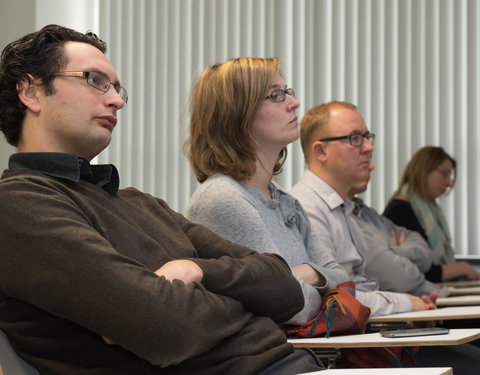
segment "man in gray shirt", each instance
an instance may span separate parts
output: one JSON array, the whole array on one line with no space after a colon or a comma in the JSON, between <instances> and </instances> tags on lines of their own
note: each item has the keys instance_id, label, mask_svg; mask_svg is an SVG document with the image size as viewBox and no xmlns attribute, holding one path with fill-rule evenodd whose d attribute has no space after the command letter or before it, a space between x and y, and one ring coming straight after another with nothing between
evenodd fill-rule
<instances>
[{"instance_id":1,"label":"man in gray shirt","mask_svg":"<svg viewBox=\"0 0 480 375\"><path fill-rule=\"evenodd\" d=\"M351 214L355 206L348 197L348 193L354 184L368 177L373 149L374 134L370 133L361 115L353 104L342 102L332 102L314 107L305 113L301 123L301 136L302 148L309 168L300 181L293 187L291 194L301 202L309 218L313 233L324 250L328 249L356 283L356 297L365 305L371 308L372 315L380 315L405 311L415 311L435 308L433 301L437 293L419 298L410 294L380 291L376 281L369 277L366 267L366 260L369 249L360 228ZM456 374L473 374L478 372L478 349L468 344L452 346L422 347L416 356L416 367L451 366Z\"/></svg>"},{"instance_id":2,"label":"man in gray shirt","mask_svg":"<svg viewBox=\"0 0 480 375\"><path fill-rule=\"evenodd\" d=\"M312 231L319 241L321 249L328 249L334 257L345 269L357 286L357 298L371 309L372 315L379 315L435 308L433 304L426 295L421 298L408 294L380 291L376 281L366 274L366 255L368 248L361 232L350 214L353 209L353 204L347 197L348 192L356 181L364 180L368 174L373 150L374 135L370 133L361 115L353 104L341 102L332 102L316 106L305 113L301 125L301 136L302 148L309 168L303 177L291 190L291 194L301 202L310 220Z\"/></svg>"},{"instance_id":3,"label":"man in gray shirt","mask_svg":"<svg viewBox=\"0 0 480 375\"><path fill-rule=\"evenodd\" d=\"M352 213L352 217L360 228L366 241L368 249L366 253L366 265L365 270L366 274L378 281L380 290L407 293L419 296L436 291L443 297L449 294L447 288L441 288L426 280L424 274L433 267L433 254L427 243L418 233L396 225L389 219L379 214L372 208L365 205L362 199L355 196L366 191L370 178L370 172L375 168L371 161L369 172L364 180L359 181L353 185L348 194L349 199L355 204Z\"/></svg>"}]
</instances>

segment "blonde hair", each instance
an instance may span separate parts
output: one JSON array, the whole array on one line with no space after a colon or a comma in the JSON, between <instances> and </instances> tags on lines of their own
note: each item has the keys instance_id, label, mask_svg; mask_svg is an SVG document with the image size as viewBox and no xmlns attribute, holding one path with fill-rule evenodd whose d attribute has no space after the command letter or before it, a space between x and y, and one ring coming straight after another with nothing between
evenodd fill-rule
<instances>
[{"instance_id":1,"label":"blonde hair","mask_svg":"<svg viewBox=\"0 0 480 375\"><path fill-rule=\"evenodd\" d=\"M452 181L452 186L454 185L456 178L456 160L449 155L442 147L426 146L419 149L412 157L404 169L399 185L393 196L394 197L407 194L409 196L416 194L420 199L427 200L432 200L428 188L427 179L429 174L440 166L445 160L449 160L452 164L454 173L454 177ZM407 190L403 191L405 187Z\"/></svg>"},{"instance_id":2,"label":"blonde hair","mask_svg":"<svg viewBox=\"0 0 480 375\"><path fill-rule=\"evenodd\" d=\"M357 111L357 107L353 104L348 102L334 101L321 104L311 108L304 115L301 122L301 144L304 155L305 161L308 165L310 157L311 147L314 142L329 135L326 134L326 129L329 122L331 110L336 107L341 107Z\"/></svg>"},{"instance_id":3,"label":"blonde hair","mask_svg":"<svg viewBox=\"0 0 480 375\"><path fill-rule=\"evenodd\" d=\"M276 76L281 75L279 59L275 57L271 58L244 58L230 59L222 63L206 67L194 86L190 98L190 113L189 138L184 146L184 151L187 156L198 181L203 182L211 175L217 173L225 174L239 181L244 181L255 173L256 152L251 132L253 118L260 103L264 100L271 85ZM287 153L285 147L279 155L273 174L279 174Z\"/></svg>"}]
</instances>

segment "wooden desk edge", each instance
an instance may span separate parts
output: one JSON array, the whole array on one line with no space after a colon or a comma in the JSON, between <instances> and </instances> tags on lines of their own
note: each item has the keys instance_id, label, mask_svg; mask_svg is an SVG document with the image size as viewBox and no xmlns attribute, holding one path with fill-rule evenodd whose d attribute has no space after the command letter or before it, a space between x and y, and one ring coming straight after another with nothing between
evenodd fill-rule
<instances>
[{"instance_id":1,"label":"wooden desk edge","mask_svg":"<svg viewBox=\"0 0 480 375\"><path fill-rule=\"evenodd\" d=\"M473 313L471 314L462 314L461 317L455 316L443 316L433 317L429 316L421 317L423 316L413 317L398 317L394 316L390 317L381 316L371 317L368 321L369 323L376 322L374 323L385 322L399 322L406 321L404 322L415 321L434 321L445 320L472 319L479 319L479 313Z\"/></svg>"},{"instance_id":2,"label":"wooden desk edge","mask_svg":"<svg viewBox=\"0 0 480 375\"><path fill-rule=\"evenodd\" d=\"M400 341L394 341L393 339L391 343L382 340L381 342L367 342L357 343L353 342L331 343L326 342L290 343L296 348L318 348L331 349L354 348L381 347L391 347L414 346L435 346L454 345L458 345L470 342L480 338L480 331L479 333L455 340L456 339L447 339L444 341L428 341L429 336L418 336L415 343L407 343Z\"/></svg>"},{"instance_id":3,"label":"wooden desk edge","mask_svg":"<svg viewBox=\"0 0 480 375\"><path fill-rule=\"evenodd\" d=\"M437 371L442 371L441 373L436 371L436 375L454 375L452 367L436 367L422 368L414 367L412 368L404 368L406 372L411 374L415 373L415 370L420 370L420 374L425 370L429 370L433 369ZM327 369L328 370L317 371L319 372L307 373L312 375L335 374L343 373L346 374L355 374L359 369ZM386 368L382 369L380 368L376 368L374 374L380 374L380 371L383 370L387 373L392 373L392 368ZM360 369L360 371L362 374L366 374L369 369ZM397 375L400 372L395 371Z\"/></svg>"},{"instance_id":4,"label":"wooden desk edge","mask_svg":"<svg viewBox=\"0 0 480 375\"><path fill-rule=\"evenodd\" d=\"M439 307L452 307L471 306L475 306L480 305L480 301L465 301L460 300L456 301L437 301L436 305Z\"/></svg>"}]
</instances>

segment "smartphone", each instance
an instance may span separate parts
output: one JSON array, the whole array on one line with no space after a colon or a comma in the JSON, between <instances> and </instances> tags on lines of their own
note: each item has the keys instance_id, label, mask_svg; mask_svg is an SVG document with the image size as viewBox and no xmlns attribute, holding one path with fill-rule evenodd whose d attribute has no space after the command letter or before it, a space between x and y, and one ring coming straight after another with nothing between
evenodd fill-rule
<instances>
[{"instance_id":1,"label":"smartphone","mask_svg":"<svg viewBox=\"0 0 480 375\"><path fill-rule=\"evenodd\" d=\"M396 330L384 331L380 332L381 336L389 338L398 338L406 337L423 336L448 334L450 329L438 327L433 327L431 328L420 328L408 329Z\"/></svg>"}]
</instances>

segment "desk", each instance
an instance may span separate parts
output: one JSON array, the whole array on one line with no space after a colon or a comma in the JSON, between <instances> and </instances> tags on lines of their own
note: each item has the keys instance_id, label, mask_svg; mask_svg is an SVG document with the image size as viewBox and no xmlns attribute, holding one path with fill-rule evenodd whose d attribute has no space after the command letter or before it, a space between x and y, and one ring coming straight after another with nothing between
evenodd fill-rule
<instances>
[{"instance_id":1,"label":"desk","mask_svg":"<svg viewBox=\"0 0 480 375\"><path fill-rule=\"evenodd\" d=\"M415 346L432 346L457 345L470 342L480 338L480 329L474 328L472 329L451 329L448 334L427 336L422 336L398 338L388 338L382 337L379 333L339 336L335 336L328 338L289 339L288 341L296 348L335 348L339 349L344 348L388 347Z\"/></svg>"},{"instance_id":2,"label":"desk","mask_svg":"<svg viewBox=\"0 0 480 375\"><path fill-rule=\"evenodd\" d=\"M465 280L463 281L450 281L442 282L438 283L439 286L448 287L467 287L480 286L480 280Z\"/></svg>"},{"instance_id":3,"label":"desk","mask_svg":"<svg viewBox=\"0 0 480 375\"><path fill-rule=\"evenodd\" d=\"M480 295L464 295L460 296L457 296L441 298L437 298L436 302L437 306L459 306L476 305L480 305Z\"/></svg>"},{"instance_id":4,"label":"desk","mask_svg":"<svg viewBox=\"0 0 480 375\"><path fill-rule=\"evenodd\" d=\"M455 287L449 287L448 290L450 294L449 293L450 296L461 295L479 295L480 293L480 286L476 286L474 287L463 287L459 288Z\"/></svg>"},{"instance_id":5,"label":"desk","mask_svg":"<svg viewBox=\"0 0 480 375\"><path fill-rule=\"evenodd\" d=\"M389 368L381 369L383 368L363 369L331 369L301 374L299 375L453 375L452 368L443 367L445 368Z\"/></svg>"},{"instance_id":6,"label":"desk","mask_svg":"<svg viewBox=\"0 0 480 375\"><path fill-rule=\"evenodd\" d=\"M480 306L462 306L458 307L446 307L437 309L402 313L371 317L369 318L369 322L386 322L409 321L427 321L450 320L461 319L480 318Z\"/></svg>"}]
</instances>

